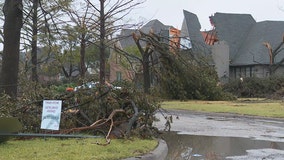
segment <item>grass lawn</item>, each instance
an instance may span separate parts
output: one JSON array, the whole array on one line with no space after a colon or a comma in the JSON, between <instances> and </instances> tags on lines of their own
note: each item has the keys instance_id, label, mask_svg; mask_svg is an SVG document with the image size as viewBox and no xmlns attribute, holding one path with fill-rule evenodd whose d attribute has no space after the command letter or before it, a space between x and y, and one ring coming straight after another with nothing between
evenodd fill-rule
<instances>
[{"instance_id":1,"label":"grass lawn","mask_svg":"<svg viewBox=\"0 0 284 160\"><path fill-rule=\"evenodd\" d=\"M238 99L240 100L232 101L167 101L162 103L161 107L165 109L171 109L188 110L206 112L231 113L234 113L244 115L251 115L267 117L280 118L284 118L284 102L280 101L274 101L262 99Z\"/></svg>"},{"instance_id":2,"label":"grass lawn","mask_svg":"<svg viewBox=\"0 0 284 160\"><path fill-rule=\"evenodd\" d=\"M157 146L158 142L155 140L143 140L135 138L129 140L123 139L115 139L111 141L111 144L105 146L97 145L96 142L104 143L106 141L103 139L93 139L89 138L85 139L58 139L52 138L44 139L37 138L32 140L10 140L5 143L0 144L0 160L59 160L113 160L136 156L144 154L152 150Z\"/></svg>"}]
</instances>

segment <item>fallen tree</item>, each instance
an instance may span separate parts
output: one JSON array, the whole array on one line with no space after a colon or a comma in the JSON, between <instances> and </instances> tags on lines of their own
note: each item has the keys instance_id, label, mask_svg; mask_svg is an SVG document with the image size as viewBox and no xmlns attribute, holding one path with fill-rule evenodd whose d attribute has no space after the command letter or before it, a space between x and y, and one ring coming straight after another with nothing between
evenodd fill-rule
<instances>
[{"instance_id":1,"label":"fallen tree","mask_svg":"<svg viewBox=\"0 0 284 160\"><path fill-rule=\"evenodd\" d=\"M22 96L21 101L14 101L12 106L12 104L8 97L2 99L6 104L11 103L5 113L7 115L19 118L24 128L23 132L42 133L49 133L49 131L40 129L40 125L42 108L41 108L43 100L62 100L62 109L60 127L60 131L52 131L52 133L65 134L81 133L94 134L103 134L106 139L106 144L110 143L111 138L127 138L133 135L136 135L144 138L155 136L156 130L152 125L154 118L155 111L159 108L159 104L156 98L150 95L146 95L138 91L131 88L124 87L120 90L114 90L106 86L100 86L100 88L88 89L84 89L74 92L67 91L59 94L55 94L55 91L50 88L38 87L36 96L28 85L27 88L23 88L23 91L29 90L31 92L25 92Z\"/></svg>"}]
</instances>

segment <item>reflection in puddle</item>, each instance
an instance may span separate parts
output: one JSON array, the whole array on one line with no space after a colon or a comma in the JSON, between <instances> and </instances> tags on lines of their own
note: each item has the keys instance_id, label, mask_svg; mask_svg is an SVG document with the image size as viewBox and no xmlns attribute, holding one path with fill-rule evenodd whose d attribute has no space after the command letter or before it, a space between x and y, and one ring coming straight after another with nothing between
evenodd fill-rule
<instances>
[{"instance_id":1,"label":"reflection in puddle","mask_svg":"<svg viewBox=\"0 0 284 160\"><path fill-rule=\"evenodd\" d=\"M168 154L167 159L170 160L220 160L225 159L225 157L231 156L246 155L246 150L255 149L271 148L276 149L284 150L284 143L280 142L271 142L267 141L255 140L247 138L227 137L214 137L208 136L186 135L178 134L175 132L166 132L163 136L168 146Z\"/></svg>"}]
</instances>

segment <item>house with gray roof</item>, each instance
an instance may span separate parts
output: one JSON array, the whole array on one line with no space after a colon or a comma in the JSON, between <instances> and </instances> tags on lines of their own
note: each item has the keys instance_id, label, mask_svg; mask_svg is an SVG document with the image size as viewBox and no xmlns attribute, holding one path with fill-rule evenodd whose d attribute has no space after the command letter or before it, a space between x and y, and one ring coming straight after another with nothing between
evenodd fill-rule
<instances>
[{"instance_id":1,"label":"house with gray roof","mask_svg":"<svg viewBox=\"0 0 284 160\"><path fill-rule=\"evenodd\" d=\"M283 42L284 25L284 21L268 21L256 22L251 15L247 14L237 14L219 13L215 13L212 17L212 22L216 30L217 36L218 41L224 41L228 44L229 48L229 66L230 70L229 73L229 77L233 79L243 77L264 77L269 76L273 73L278 74L283 73L283 66L280 62L284 59L284 51L281 50ZM271 45L272 51L276 49L277 54L273 58L273 64L271 64L270 59L269 52L268 48L264 45L265 41Z\"/></svg>"},{"instance_id":2,"label":"house with gray roof","mask_svg":"<svg viewBox=\"0 0 284 160\"><path fill-rule=\"evenodd\" d=\"M230 79L236 79L242 77L264 77L269 76L272 74L283 74L284 70L283 68L284 54L283 45L284 21L268 21L256 22L254 18L249 14L243 14L221 13L217 12L212 16L210 16L210 21L212 25L212 31L206 33L205 35L209 33L214 33L214 43L207 43L204 45L212 51L210 53L214 61L214 64L220 80L225 79L226 82ZM198 19L194 14L184 10L184 19L182 33L186 33L186 36L190 37L192 43L197 42L203 45L200 39L200 25ZM272 64L269 53L270 52L268 47L263 44L265 43L269 43L271 47L271 51L274 54Z\"/></svg>"},{"instance_id":3,"label":"house with gray roof","mask_svg":"<svg viewBox=\"0 0 284 160\"><path fill-rule=\"evenodd\" d=\"M212 30L208 31L201 31L201 26L197 16L193 13L183 10L184 18L180 34L180 44L182 49L191 49L195 56L196 55L211 57L213 59L209 59L209 63L214 66L221 82L227 82L231 79L237 79L241 77L266 77L272 74L283 74L284 70L284 51L283 49L284 39L283 35L284 31L284 21L268 21L256 22L254 18L249 14L216 13L209 18L212 25ZM158 20L151 20L139 30L146 33L153 32L158 35L170 38L169 31L170 26L165 25ZM121 48L125 48L129 46L135 46L132 35L132 33L138 33L138 30L128 29L124 29L119 36L120 40L119 43Z\"/></svg>"}]
</instances>

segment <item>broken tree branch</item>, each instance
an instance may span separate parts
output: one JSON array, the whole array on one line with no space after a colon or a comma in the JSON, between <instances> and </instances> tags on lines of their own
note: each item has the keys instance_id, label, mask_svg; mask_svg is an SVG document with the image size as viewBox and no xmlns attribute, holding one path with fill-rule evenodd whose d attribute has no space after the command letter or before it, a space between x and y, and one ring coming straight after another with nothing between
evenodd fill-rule
<instances>
[{"instance_id":1,"label":"broken tree branch","mask_svg":"<svg viewBox=\"0 0 284 160\"><path fill-rule=\"evenodd\" d=\"M88 130L94 129L105 124L110 121L110 125L108 133L106 137L106 144L102 144L100 145L105 145L110 143L110 139L109 137L113 127L113 122L114 124L113 119L114 115L118 113L124 113L126 112L122 109L116 109L115 111L114 109L107 119L102 119L98 120L89 126L74 128L61 131L59 132L64 133L77 132L79 131ZM99 144L98 142L97 144Z\"/></svg>"}]
</instances>

